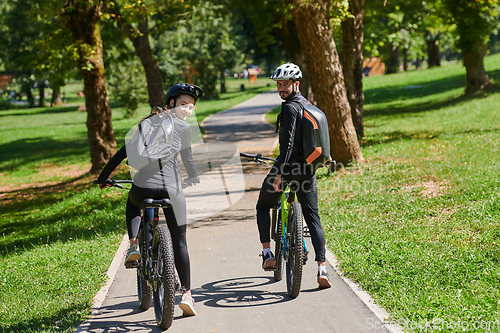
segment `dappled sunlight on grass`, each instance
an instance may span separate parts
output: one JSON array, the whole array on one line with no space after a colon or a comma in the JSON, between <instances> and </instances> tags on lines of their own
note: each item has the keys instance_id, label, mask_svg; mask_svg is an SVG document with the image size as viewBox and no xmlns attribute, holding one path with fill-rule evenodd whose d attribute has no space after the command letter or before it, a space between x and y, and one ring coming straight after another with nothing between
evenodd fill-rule
<instances>
[{"instance_id":1,"label":"dappled sunlight on grass","mask_svg":"<svg viewBox=\"0 0 500 333\"><path fill-rule=\"evenodd\" d=\"M456 79L456 73L462 69L458 65L423 73L413 72L390 77L372 78L366 87L365 137L361 143L367 164L354 165L329 177L319 177L321 215L330 248L339 258L343 272L372 294L378 302L391 313L393 319L430 320L494 321L500 318L500 216L500 121L498 113L500 106L500 92L495 86L482 93L464 97L465 81ZM500 56L487 57L490 68L500 68ZM420 88L404 89L410 85L420 85ZM387 87L388 95L382 94ZM427 93L417 92L423 88Z\"/></svg>"}]
</instances>

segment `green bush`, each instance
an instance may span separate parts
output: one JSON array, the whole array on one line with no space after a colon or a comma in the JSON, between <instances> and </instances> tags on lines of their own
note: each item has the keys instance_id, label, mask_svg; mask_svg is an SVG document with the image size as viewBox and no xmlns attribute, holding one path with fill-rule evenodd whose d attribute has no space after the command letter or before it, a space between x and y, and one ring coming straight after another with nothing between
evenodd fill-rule
<instances>
[{"instance_id":1,"label":"green bush","mask_svg":"<svg viewBox=\"0 0 500 333\"><path fill-rule=\"evenodd\" d=\"M6 98L2 96L0 96L0 110L6 110L10 108L10 99Z\"/></svg>"},{"instance_id":2,"label":"green bush","mask_svg":"<svg viewBox=\"0 0 500 333\"><path fill-rule=\"evenodd\" d=\"M125 107L125 112L124 116L127 118L133 117L136 113L139 105L148 101L147 83L143 66L142 65L137 57L136 57L126 62L115 62L110 65L110 69L108 74L110 91L116 100Z\"/></svg>"}]
</instances>

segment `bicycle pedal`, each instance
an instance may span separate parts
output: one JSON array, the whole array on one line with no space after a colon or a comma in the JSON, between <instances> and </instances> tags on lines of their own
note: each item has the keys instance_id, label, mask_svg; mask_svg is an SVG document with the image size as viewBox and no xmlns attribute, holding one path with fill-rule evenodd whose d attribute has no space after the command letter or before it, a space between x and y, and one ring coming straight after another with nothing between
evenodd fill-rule
<instances>
[{"instance_id":1,"label":"bicycle pedal","mask_svg":"<svg viewBox=\"0 0 500 333\"><path fill-rule=\"evenodd\" d=\"M138 268L139 266L139 262L137 261L131 261L129 262L125 262L125 267L128 269L134 268Z\"/></svg>"}]
</instances>

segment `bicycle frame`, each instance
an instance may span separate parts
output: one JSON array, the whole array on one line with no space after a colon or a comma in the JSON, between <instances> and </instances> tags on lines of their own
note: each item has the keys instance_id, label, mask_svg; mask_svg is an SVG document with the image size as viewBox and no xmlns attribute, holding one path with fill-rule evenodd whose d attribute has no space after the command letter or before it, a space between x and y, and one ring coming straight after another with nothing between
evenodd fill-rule
<instances>
[{"instance_id":1,"label":"bicycle frame","mask_svg":"<svg viewBox=\"0 0 500 333\"><path fill-rule=\"evenodd\" d=\"M285 260L288 258L289 248L287 236L288 226L288 214L290 205L295 199L295 189L290 189L290 185L286 184L285 188L281 195L281 197L276 207L277 211L281 216L281 236L282 240L283 256ZM304 251L307 251L307 248L305 240L303 240L304 246ZM273 227L273 234L275 231L275 225Z\"/></svg>"},{"instance_id":2,"label":"bicycle frame","mask_svg":"<svg viewBox=\"0 0 500 333\"><path fill-rule=\"evenodd\" d=\"M281 221L281 235L283 259L287 260L290 247L288 243L288 234L287 236L288 228L288 216L289 208L292 202L295 201L295 197L296 189L289 187L294 187L294 185L289 186L288 184L285 184L285 188L282 192L281 197L277 205L273 208L273 212L271 230L271 238L276 240L276 234L277 228L276 224L278 219L276 215L280 213ZM240 156L250 158L254 161L258 163L267 165L272 166L269 162L274 160L274 159L263 156L260 154L255 155L244 153L240 153ZM303 242L304 247L304 251L307 251L305 240ZM278 267L274 269L276 271L282 268ZM277 214L274 213L276 210Z\"/></svg>"}]
</instances>

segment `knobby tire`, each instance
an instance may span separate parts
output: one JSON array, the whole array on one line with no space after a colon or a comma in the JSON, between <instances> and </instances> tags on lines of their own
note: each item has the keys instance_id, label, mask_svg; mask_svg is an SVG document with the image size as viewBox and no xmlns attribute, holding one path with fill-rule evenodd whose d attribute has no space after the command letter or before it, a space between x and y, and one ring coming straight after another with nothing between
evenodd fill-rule
<instances>
[{"instance_id":1,"label":"knobby tire","mask_svg":"<svg viewBox=\"0 0 500 333\"><path fill-rule=\"evenodd\" d=\"M156 227L153 243L154 245L153 251L154 259L157 261L156 266L156 271L158 278L153 289L155 314L158 326L163 329L168 329L172 324L174 315L175 295L175 285L176 281L175 276L175 271L174 256L171 235L166 224L161 224Z\"/></svg>"},{"instance_id":2,"label":"knobby tire","mask_svg":"<svg viewBox=\"0 0 500 333\"><path fill-rule=\"evenodd\" d=\"M304 249L303 242L303 224L302 211L299 202L294 201L290 205L288 219L287 234L289 234L288 248L288 252L286 264L287 288L288 295L292 298L296 298L300 292L302 274L303 260L303 253Z\"/></svg>"}]
</instances>

